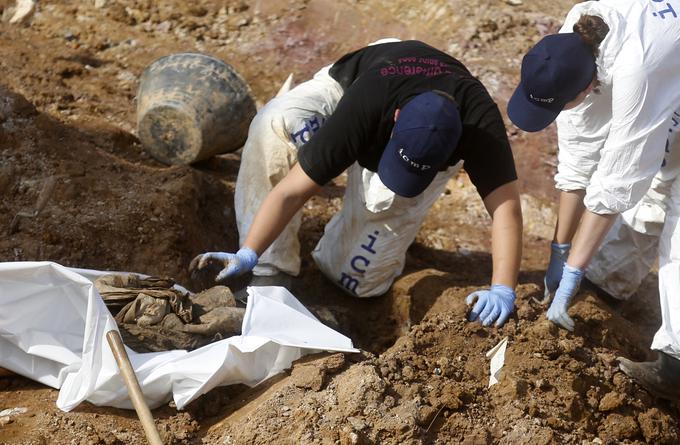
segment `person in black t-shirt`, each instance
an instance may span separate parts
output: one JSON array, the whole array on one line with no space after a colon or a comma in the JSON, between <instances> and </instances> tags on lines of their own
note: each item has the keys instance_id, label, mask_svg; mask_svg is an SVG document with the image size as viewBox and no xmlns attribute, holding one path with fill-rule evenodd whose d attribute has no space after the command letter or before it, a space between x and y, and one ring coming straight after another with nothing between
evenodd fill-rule
<instances>
[{"instance_id":1,"label":"person in black t-shirt","mask_svg":"<svg viewBox=\"0 0 680 445\"><path fill-rule=\"evenodd\" d=\"M513 158L500 112L484 87L458 60L420 41L397 41L391 40L375 43L347 55L317 73L313 79L270 101L253 120L243 154L235 192L235 208L242 249L235 253L209 252L195 257L191 268L201 268L213 261L225 266L215 279L220 280L251 271L255 274L252 284L279 283L282 276L299 274L299 244L300 208L327 183L346 171L348 176L343 209L332 218L312 255L323 273L350 294L363 297L384 294L404 268L406 250L413 241L429 207L445 189L447 182L463 165L492 218L493 275L490 289L477 291L468 296L468 305L476 301L469 319L479 318L484 325L502 325L512 313L521 254L522 220Z\"/></svg>"}]
</instances>

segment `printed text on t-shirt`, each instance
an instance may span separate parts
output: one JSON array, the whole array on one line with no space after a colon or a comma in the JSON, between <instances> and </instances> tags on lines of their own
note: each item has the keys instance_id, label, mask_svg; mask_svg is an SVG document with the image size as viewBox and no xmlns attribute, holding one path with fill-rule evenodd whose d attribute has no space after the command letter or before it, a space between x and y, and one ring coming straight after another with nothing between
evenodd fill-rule
<instances>
[{"instance_id":1,"label":"printed text on t-shirt","mask_svg":"<svg viewBox=\"0 0 680 445\"><path fill-rule=\"evenodd\" d=\"M380 69L380 75L384 77L391 76L418 76L431 77L444 74L452 73L450 67L445 63L434 58L410 57L403 57L398 59L397 64L384 67Z\"/></svg>"}]
</instances>

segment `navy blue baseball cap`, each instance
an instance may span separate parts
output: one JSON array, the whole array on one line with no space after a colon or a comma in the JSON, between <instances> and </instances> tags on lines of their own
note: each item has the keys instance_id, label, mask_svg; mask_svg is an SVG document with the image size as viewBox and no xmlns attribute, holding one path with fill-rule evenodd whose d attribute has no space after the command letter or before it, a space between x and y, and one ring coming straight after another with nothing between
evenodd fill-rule
<instances>
[{"instance_id":1,"label":"navy blue baseball cap","mask_svg":"<svg viewBox=\"0 0 680 445\"><path fill-rule=\"evenodd\" d=\"M378 165L378 173L383 184L398 195L405 197L415 197L426 189L439 171L444 169L457 146L462 132L462 124L458 107L454 101L434 92L426 92L416 96L403 106L394 125L392 135L384 150Z\"/></svg>"},{"instance_id":2,"label":"navy blue baseball cap","mask_svg":"<svg viewBox=\"0 0 680 445\"><path fill-rule=\"evenodd\" d=\"M596 65L594 56L591 50L577 33L561 33L545 36L523 58L521 69L521 80L508 104L508 116L515 125L524 131L533 132L544 129L555 120L567 103L575 99L593 80L596 74Z\"/></svg>"}]
</instances>

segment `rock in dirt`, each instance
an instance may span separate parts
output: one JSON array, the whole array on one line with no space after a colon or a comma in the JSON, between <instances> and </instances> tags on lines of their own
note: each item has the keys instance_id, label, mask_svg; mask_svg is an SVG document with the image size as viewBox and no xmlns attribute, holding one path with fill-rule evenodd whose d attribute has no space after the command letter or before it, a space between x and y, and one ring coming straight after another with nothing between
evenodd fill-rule
<instances>
[{"instance_id":1,"label":"rock in dirt","mask_svg":"<svg viewBox=\"0 0 680 445\"><path fill-rule=\"evenodd\" d=\"M680 433L669 416L656 408L652 408L638 415L638 420L643 436L648 443L667 444L676 444L680 442Z\"/></svg>"},{"instance_id":2,"label":"rock in dirt","mask_svg":"<svg viewBox=\"0 0 680 445\"><path fill-rule=\"evenodd\" d=\"M498 442L501 444L507 444L530 443L534 445L546 445L555 443L555 439L552 430L535 424L529 419L521 419L513 424L512 429Z\"/></svg>"},{"instance_id":3,"label":"rock in dirt","mask_svg":"<svg viewBox=\"0 0 680 445\"><path fill-rule=\"evenodd\" d=\"M337 397L339 406L349 414L355 412L360 412L362 408L372 403L377 403L385 392L386 384L380 377L374 366L366 364L358 364L348 369L342 376L343 380L353 381L353 385L343 385L338 391Z\"/></svg>"},{"instance_id":4,"label":"rock in dirt","mask_svg":"<svg viewBox=\"0 0 680 445\"><path fill-rule=\"evenodd\" d=\"M294 385L300 388L310 389L314 391L320 391L325 385L327 375L340 371L345 366L346 362L344 354L334 354L329 356L321 358L314 358L306 357L295 363L291 374Z\"/></svg>"},{"instance_id":5,"label":"rock in dirt","mask_svg":"<svg viewBox=\"0 0 680 445\"><path fill-rule=\"evenodd\" d=\"M35 106L31 103L22 95L14 93L2 86L0 86L0 123L4 122L9 119L16 118L23 118L35 115L37 112Z\"/></svg>"},{"instance_id":6,"label":"rock in dirt","mask_svg":"<svg viewBox=\"0 0 680 445\"><path fill-rule=\"evenodd\" d=\"M598 429L599 434L605 441L610 440L619 440L630 439L636 436L640 433L640 429L636 420L632 417L614 413L609 415L600 425Z\"/></svg>"},{"instance_id":7,"label":"rock in dirt","mask_svg":"<svg viewBox=\"0 0 680 445\"><path fill-rule=\"evenodd\" d=\"M0 411L0 417L11 416L9 417L13 416L26 413L28 409L24 407L16 407L14 408L10 408Z\"/></svg>"},{"instance_id":8,"label":"rock in dirt","mask_svg":"<svg viewBox=\"0 0 680 445\"><path fill-rule=\"evenodd\" d=\"M31 19L35 12L37 2L34 0L17 0L15 5L3 11L2 21L12 24L20 24L27 23Z\"/></svg>"},{"instance_id":9,"label":"rock in dirt","mask_svg":"<svg viewBox=\"0 0 680 445\"><path fill-rule=\"evenodd\" d=\"M626 397L622 394L617 392L609 392L600 400L598 409L602 412L606 412L615 410L623 405Z\"/></svg>"},{"instance_id":10,"label":"rock in dirt","mask_svg":"<svg viewBox=\"0 0 680 445\"><path fill-rule=\"evenodd\" d=\"M526 394L529 386L528 382L520 378L511 375L507 375L500 383L497 390L499 394L510 400L519 399L523 398Z\"/></svg>"}]
</instances>

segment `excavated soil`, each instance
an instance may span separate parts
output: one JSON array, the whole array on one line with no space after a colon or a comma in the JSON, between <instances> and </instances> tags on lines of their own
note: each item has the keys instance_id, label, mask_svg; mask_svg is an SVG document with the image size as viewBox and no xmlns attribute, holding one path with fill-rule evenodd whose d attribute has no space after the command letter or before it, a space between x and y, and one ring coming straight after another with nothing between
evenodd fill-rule
<instances>
[{"instance_id":1,"label":"excavated soil","mask_svg":"<svg viewBox=\"0 0 680 445\"><path fill-rule=\"evenodd\" d=\"M96 8L94 1L45 1L27 24L0 23L0 227L0 261L49 260L70 266L131 271L171 277L197 291L186 270L191 257L206 250L234 250L237 246L232 197L240 153L222 155L195 166L164 166L146 154L135 135L135 97L140 73L156 58L181 51L202 51L230 63L247 80L258 103L266 103L291 71L300 82L345 52L385 36L422 39L462 59L484 83L503 109L517 79L522 53L543 34L554 31L573 2L540 0L526 2L491 0L470 3L459 0L327 0L185 1L111 0ZM359 354L320 354L303 358L293 369L254 388L234 386L215 389L179 412L170 404L153 412L166 444L228 444L669 443L680 443L680 406L654 398L617 370L616 357L653 358L648 347L660 321L655 274L650 275L631 302L617 302L584 283L571 312L578 324L573 334L558 329L544 318L545 307L533 300L542 296L541 285L554 218L555 137L553 128L538 135L519 132L507 123L521 179L525 217L525 241L516 313L501 330L465 322L465 295L489 282L490 266L489 219L465 174L458 176L434 206L408 254L405 273L384 297L360 301L346 296L320 275L309 255L325 224L341 204L342 178L305 206L302 233L303 271L293 284L293 293L311 309L333 321L363 352ZM0 377L0 409L27 408L0 421L0 444L144 444L143 432L134 412L83 404L70 414L55 407L57 391L21 377ZM509 341L500 383L488 389L489 363L484 354L506 336ZM14 2L0 1L1 10Z\"/></svg>"}]
</instances>

